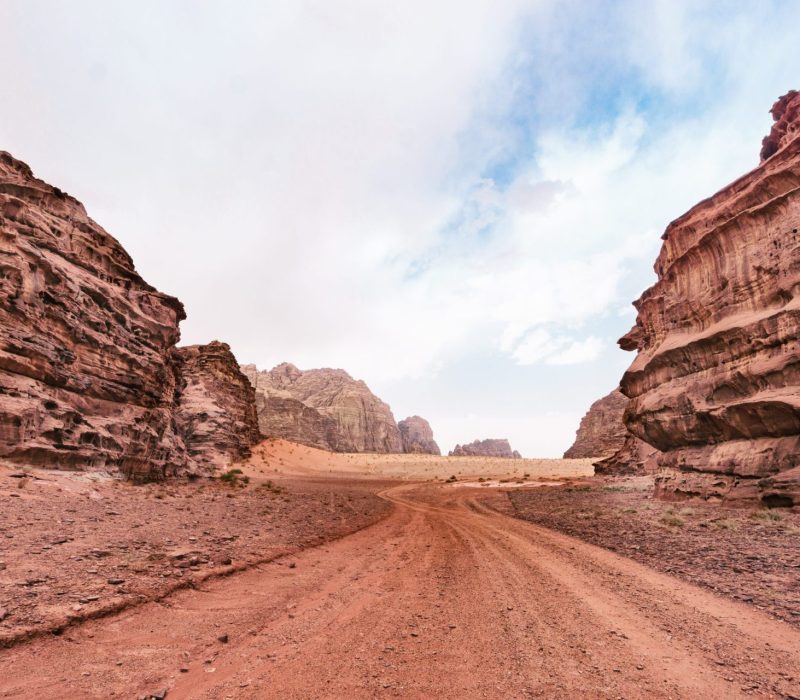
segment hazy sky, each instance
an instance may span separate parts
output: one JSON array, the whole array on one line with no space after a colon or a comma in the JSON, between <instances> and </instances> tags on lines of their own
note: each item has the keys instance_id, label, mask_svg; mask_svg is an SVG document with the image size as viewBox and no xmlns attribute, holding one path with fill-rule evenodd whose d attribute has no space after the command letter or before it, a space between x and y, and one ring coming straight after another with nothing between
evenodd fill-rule
<instances>
[{"instance_id":1,"label":"hazy sky","mask_svg":"<svg viewBox=\"0 0 800 700\"><path fill-rule=\"evenodd\" d=\"M268 368L285 359L301 367L342 366L391 404L397 420L415 412L429 419L442 448L481 437L506 437L526 456L556 456L568 447L588 404L613 388L632 358L614 343L634 322L633 299L655 279L651 269L665 225L699 200L757 164L760 140L772 124L767 110L779 95L800 85L800 2L547 2L515 0L152 2L0 0L0 53L3 81L0 146L31 165L37 175L81 199L91 216L122 242L146 280L186 303L183 343L226 340L240 360Z\"/></svg>"}]
</instances>

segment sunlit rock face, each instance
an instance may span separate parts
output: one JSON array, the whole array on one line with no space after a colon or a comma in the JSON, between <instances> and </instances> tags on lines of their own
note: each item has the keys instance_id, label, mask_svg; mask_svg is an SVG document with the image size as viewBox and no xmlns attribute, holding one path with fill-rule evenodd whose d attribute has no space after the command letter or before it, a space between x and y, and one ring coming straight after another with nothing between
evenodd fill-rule
<instances>
[{"instance_id":1,"label":"sunlit rock face","mask_svg":"<svg viewBox=\"0 0 800 700\"><path fill-rule=\"evenodd\" d=\"M587 413L582 419L576 434L575 442L564 454L564 458L595 458L608 457L621 449L628 433L623 420L623 414L629 399L616 389L609 394L593 403Z\"/></svg>"},{"instance_id":2,"label":"sunlit rock face","mask_svg":"<svg viewBox=\"0 0 800 700\"><path fill-rule=\"evenodd\" d=\"M693 495L724 500L758 500L768 505L800 504L800 212L800 141L797 136L800 95L793 91L779 100L771 110L777 122L763 144L761 165L701 203L668 226L655 267L658 281L635 302L638 313L635 327L619 341L622 348L638 353L622 380L621 389L631 400L625 416L629 431L662 452L654 457L660 470L657 488L662 495Z\"/></svg>"},{"instance_id":3,"label":"sunlit rock face","mask_svg":"<svg viewBox=\"0 0 800 700\"><path fill-rule=\"evenodd\" d=\"M434 441L433 432L427 420L418 416L412 416L398 422L398 427L400 431L403 449L404 453L419 453L439 455L441 454L438 444Z\"/></svg>"},{"instance_id":4,"label":"sunlit rock face","mask_svg":"<svg viewBox=\"0 0 800 700\"><path fill-rule=\"evenodd\" d=\"M139 276L129 255L113 237L94 222L76 199L34 177L29 166L0 151L0 406L0 460L48 468L105 470L139 480L159 479L218 466L221 460L197 448L202 441L218 441L198 428L204 419L189 420L190 406L185 403L178 412L181 399L197 405L204 413L212 400L196 387L200 361L193 356L206 356L206 351L195 349L174 350L185 309L178 300L155 289ZM204 382L203 386L221 389L219 382ZM241 439L252 440L252 431ZM212 344L211 355L220 349Z\"/></svg>"},{"instance_id":5,"label":"sunlit rock face","mask_svg":"<svg viewBox=\"0 0 800 700\"><path fill-rule=\"evenodd\" d=\"M476 440L471 443L456 446L449 454L449 456L475 456L520 459L521 457L519 452L512 449L507 439L485 439L483 440Z\"/></svg>"},{"instance_id":6,"label":"sunlit rock face","mask_svg":"<svg viewBox=\"0 0 800 700\"><path fill-rule=\"evenodd\" d=\"M342 369L315 369L302 371L290 363L283 363L268 371L260 371L253 365L242 365L242 371L250 380L256 391L261 433L268 437L280 437L316 447L345 452L401 453L403 449L400 432L389 406L372 393L363 381L354 379Z\"/></svg>"}]
</instances>

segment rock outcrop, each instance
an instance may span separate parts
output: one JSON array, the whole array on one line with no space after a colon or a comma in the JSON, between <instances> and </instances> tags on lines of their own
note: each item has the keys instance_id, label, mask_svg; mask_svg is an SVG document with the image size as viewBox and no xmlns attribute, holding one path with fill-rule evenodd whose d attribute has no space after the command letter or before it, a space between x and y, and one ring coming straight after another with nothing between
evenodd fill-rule
<instances>
[{"instance_id":1,"label":"rock outcrop","mask_svg":"<svg viewBox=\"0 0 800 700\"><path fill-rule=\"evenodd\" d=\"M186 446L189 458L195 469L222 468L231 463L250 456L250 447L259 441L260 437L254 389L244 374L227 344L214 341L206 345L198 345L176 348L173 352L179 384L175 415L176 427Z\"/></svg>"},{"instance_id":2,"label":"rock outcrop","mask_svg":"<svg viewBox=\"0 0 800 700\"><path fill-rule=\"evenodd\" d=\"M439 447L433 437L433 432L428 421L418 416L412 416L398 422L398 426L401 436L403 452L408 453L420 453L437 455L441 454Z\"/></svg>"},{"instance_id":3,"label":"rock outcrop","mask_svg":"<svg viewBox=\"0 0 800 700\"><path fill-rule=\"evenodd\" d=\"M476 440L471 443L462 445L457 445L449 454L449 456L473 456L520 459L521 455L516 450L512 450L508 439L485 439L483 440Z\"/></svg>"},{"instance_id":4,"label":"rock outcrop","mask_svg":"<svg viewBox=\"0 0 800 700\"><path fill-rule=\"evenodd\" d=\"M241 370L250 380L256 390L261 432L268 437L279 437L330 450L348 452L401 453L403 449L399 430L389 406L374 395L363 381L354 379L342 369L315 369L302 371L290 363L283 363L268 371L258 371L254 365L244 365Z\"/></svg>"},{"instance_id":5,"label":"rock outcrop","mask_svg":"<svg viewBox=\"0 0 800 700\"><path fill-rule=\"evenodd\" d=\"M129 255L114 238L93 221L76 199L34 177L29 166L0 151L0 398L0 459L47 468L109 470L137 479L159 479L195 468L175 417L182 384L173 349L179 338L179 321L186 317L181 302L147 284L136 271Z\"/></svg>"},{"instance_id":6,"label":"rock outcrop","mask_svg":"<svg viewBox=\"0 0 800 700\"><path fill-rule=\"evenodd\" d=\"M612 455L622 448L628 432L623 420L623 416L628 399L616 388L609 394L593 403L581 421L573 445L563 454L564 458L582 458L607 457Z\"/></svg>"},{"instance_id":7,"label":"rock outcrop","mask_svg":"<svg viewBox=\"0 0 800 700\"><path fill-rule=\"evenodd\" d=\"M596 474L617 476L640 475L654 471L657 466L657 458L660 453L656 448L641 440L630 433L627 433L621 447L613 454L593 464Z\"/></svg>"},{"instance_id":8,"label":"rock outcrop","mask_svg":"<svg viewBox=\"0 0 800 700\"><path fill-rule=\"evenodd\" d=\"M800 226L800 140L796 136L799 124L800 96L795 91L778 100L772 111L777 123L765 141L760 166L702 202L667 227L655 266L658 281L635 302L638 313L635 327L619 341L622 348L639 352L620 383L623 393L631 399L625 418L630 432L662 452L656 457L660 470L656 486L661 494L691 495L724 500L758 500L768 505L800 504Z\"/></svg>"}]
</instances>

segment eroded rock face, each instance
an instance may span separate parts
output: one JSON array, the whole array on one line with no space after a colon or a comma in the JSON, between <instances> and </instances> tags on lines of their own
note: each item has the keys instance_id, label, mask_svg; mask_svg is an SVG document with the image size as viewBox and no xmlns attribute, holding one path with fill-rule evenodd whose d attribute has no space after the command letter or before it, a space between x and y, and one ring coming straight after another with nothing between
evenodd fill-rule
<instances>
[{"instance_id":1,"label":"eroded rock face","mask_svg":"<svg viewBox=\"0 0 800 700\"><path fill-rule=\"evenodd\" d=\"M35 178L27 165L0 151L0 328L0 458L51 468L106 468L137 477L161 477L176 473L185 463L185 447L173 424L172 407L177 386L168 353L179 337L178 322L186 316L181 302L152 288L136 273L132 260L118 242L88 217L79 201Z\"/></svg>"},{"instance_id":2,"label":"eroded rock face","mask_svg":"<svg viewBox=\"0 0 800 700\"><path fill-rule=\"evenodd\" d=\"M587 413L582 419L576 434L576 439L572 446L564 453L564 458L579 458L608 457L622 448L628 433L623 420L623 416L628 399L616 388L608 395L594 402Z\"/></svg>"},{"instance_id":3,"label":"eroded rock face","mask_svg":"<svg viewBox=\"0 0 800 700\"><path fill-rule=\"evenodd\" d=\"M783 97L772 109L777 122L765 143L760 166L695 207L668 226L655 267L657 282L634 303L638 311L636 326L620 340L621 347L639 352L621 381L622 392L632 399L625 416L628 428L637 437L662 451L656 462L665 471L657 477L661 494L680 493L727 500L759 500L769 505L800 503L800 345L800 141L796 138L800 97L796 92Z\"/></svg>"},{"instance_id":4,"label":"eroded rock face","mask_svg":"<svg viewBox=\"0 0 800 700\"><path fill-rule=\"evenodd\" d=\"M27 165L0 151L0 406L0 459L47 468L109 470L138 480L159 479L210 466L196 441L218 441L201 427L208 416L189 416L194 407L204 413L214 401L200 398L199 386L220 388L206 376L201 350L174 350L185 309L178 300L151 287L139 276L129 255L114 238L88 217L82 205L72 197L34 177ZM188 369L185 383L179 372L184 365ZM211 356L223 346L213 343ZM181 394L187 402L177 411ZM185 438L190 438L188 455Z\"/></svg>"},{"instance_id":5,"label":"eroded rock face","mask_svg":"<svg viewBox=\"0 0 800 700\"><path fill-rule=\"evenodd\" d=\"M516 459L521 458L520 452L511 449L510 442L506 439L486 439L482 440L476 440L471 443L462 445L457 445L449 454L449 456L478 456L487 457L510 458Z\"/></svg>"},{"instance_id":6,"label":"eroded rock face","mask_svg":"<svg viewBox=\"0 0 800 700\"><path fill-rule=\"evenodd\" d=\"M408 453L419 453L439 455L441 454L439 447L433 437L433 432L428 421L418 416L412 416L398 422L398 426L400 433L402 442L403 452Z\"/></svg>"},{"instance_id":7,"label":"eroded rock face","mask_svg":"<svg viewBox=\"0 0 800 700\"><path fill-rule=\"evenodd\" d=\"M654 472L657 468L657 460L660 453L656 448L631 434L627 433L620 449L610 456L593 464L596 474L617 476L628 475L634 475Z\"/></svg>"},{"instance_id":8,"label":"eroded rock face","mask_svg":"<svg viewBox=\"0 0 800 700\"><path fill-rule=\"evenodd\" d=\"M302 371L290 363L284 363L268 371L258 371L254 365L243 365L242 371L250 380L256 390L260 424L262 433L269 437L280 437L316 447L346 452L399 453L403 451L400 433L389 406L374 395L363 381L354 379L342 369L315 369ZM314 410L304 412L302 406Z\"/></svg>"},{"instance_id":9,"label":"eroded rock face","mask_svg":"<svg viewBox=\"0 0 800 700\"><path fill-rule=\"evenodd\" d=\"M176 348L173 352L179 381L178 399L175 409L176 426L186 445L189 458L197 469L223 468L231 463L250 456L250 447L259 441L260 437L254 390L247 378L240 370L237 361L227 344L215 341L205 345L198 345Z\"/></svg>"}]
</instances>

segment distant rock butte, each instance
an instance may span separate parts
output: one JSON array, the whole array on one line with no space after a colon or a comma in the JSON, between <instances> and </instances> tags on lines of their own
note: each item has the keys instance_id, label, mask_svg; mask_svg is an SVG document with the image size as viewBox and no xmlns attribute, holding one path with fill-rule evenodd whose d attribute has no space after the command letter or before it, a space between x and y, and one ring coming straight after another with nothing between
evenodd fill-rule
<instances>
[{"instance_id":1,"label":"distant rock butte","mask_svg":"<svg viewBox=\"0 0 800 700\"><path fill-rule=\"evenodd\" d=\"M635 302L638 313L635 327L619 341L622 348L639 352L621 382L621 390L631 399L625 421L632 434L661 451L652 458L658 468L657 492L665 496L693 496L730 501L757 501L772 506L800 505L800 219L800 94L793 91L777 101L771 110L776 122L763 144L761 165L699 204L667 227L655 266L658 281Z\"/></svg>"},{"instance_id":2,"label":"distant rock butte","mask_svg":"<svg viewBox=\"0 0 800 700\"><path fill-rule=\"evenodd\" d=\"M577 458L608 457L621 449L625 441L628 431L623 421L623 415L628 399L616 388L608 395L594 402L587 413L582 419L576 434L575 442L564 454L564 458Z\"/></svg>"},{"instance_id":3,"label":"distant rock butte","mask_svg":"<svg viewBox=\"0 0 800 700\"><path fill-rule=\"evenodd\" d=\"M432 430L429 424L425 419L418 416L412 416L398 422L398 426L402 440L403 452L408 453L420 453L437 455L441 454L439 447L434 440Z\"/></svg>"},{"instance_id":4,"label":"distant rock butte","mask_svg":"<svg viewBox=\"0 0 800 700\"><path fill-rule=\"evenodd\" d=\"M483 440L476 440L471 443L462 445L458 445L448 454L451 456L474 456L518 459L522 457L516 450L512 450L508 439L485 439Z\"/></svg>"},{"instance_id":5,"label":"distant rock butte","mask_svg":"<svg viewBox=\"0 0 800 700\"><path fill-rule=\"evenodd\" d=\"M389 406L374 395L363 381L354 379L342 369L315 369L302 371L290 363L283 363L268 371L259 371L255 365L243 365L241 369L255 387L261 432L268 437L280 437L316 447L344 452L400 453L404 450L400 433Z\"/></svg>"},{"instance_id":6,"label":"distant rock butte","mask_svg":"<svg viewBox=\"0 0 800 700\"><path fill-rule=\"evenodd\" d=\"M181 426L199 424L189 419L186 405L179 421L176 412L183 385L174 351L184 310L180 301L153 288L139 276L129 255L114 238L91 220L78 200L34 177L29 166L0 151L0 327L0 459L47 468L109 470L137 479L156 479L210 466L194 442L187 448ZM197 392L192 386L186 395L197 401ZM208 440L196 430L196 441Z\"/></svg>"}]
</instances>

